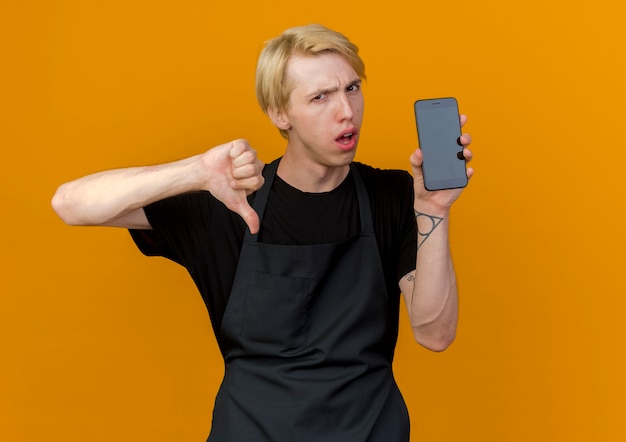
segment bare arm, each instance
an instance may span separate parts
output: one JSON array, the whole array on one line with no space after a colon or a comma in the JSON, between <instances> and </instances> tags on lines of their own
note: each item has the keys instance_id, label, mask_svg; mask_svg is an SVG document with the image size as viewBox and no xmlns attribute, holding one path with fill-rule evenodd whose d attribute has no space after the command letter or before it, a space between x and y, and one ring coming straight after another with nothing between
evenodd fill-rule
<instances>
[{"instance_id":1,"label":"bare arm","mask_svg":"<svg viewBox=\"0 0 626 442\"><path fill-rule=\"evenodd\" d=\"M97 173L60 185L51 201L55 211L67 224L84 226L91 225L146 229L151 228L143 210L146 205L171 196L194 190L207 190L233 211L240 214L253 232L258 231L259 221L257 215L247 202L247 195L261 187L263 183L262 171L263 164L245 140L238 140L217 146L202 154L174 162L155 166L136 167L111 170Z\"/></svg>"},{"instance_id":2,"label":"bare arm","mask_svg":"<svg viewBox=\"0 0 626 442\"><path fill-rule=\"evenodd\" d=\"M458 295L456 281L456 276L449 249L448 236L448 218L447 214L434 215L423 212L416 212L416 220L418 227L418 250L416 260L416 270L406 275L400 282L400 287L406 303L415 339L423 346L435 351L441 351L448 347L455 338L458 313Z\"/></svg>"},{"instance_id":3,"label":"bare arm","mask_svg":"<svg viewBox=\"0 0 626 442\"><path fill-rule=\"evenodd\" d=\"M411 156L414 179L415 196L414 207L418 232L418 243L416 261L416 270L405 276L399 284L407 306L415 339L423 346L435 351L445 350L455 339L458 319L458 294L455 271L450 252L448 234L450 209L453 203L460 195L462 189L454 189L429 192L425 190L421 168L422 156L418 148ZM460 138L464 146L464 155L467 161L471 160L472 155L467 147L471 141L470 136L465 134ZM473 169L467 168L468 177L472 177ZM463 115L462 123L466 122Z\"/></svg>"}]
</instances>

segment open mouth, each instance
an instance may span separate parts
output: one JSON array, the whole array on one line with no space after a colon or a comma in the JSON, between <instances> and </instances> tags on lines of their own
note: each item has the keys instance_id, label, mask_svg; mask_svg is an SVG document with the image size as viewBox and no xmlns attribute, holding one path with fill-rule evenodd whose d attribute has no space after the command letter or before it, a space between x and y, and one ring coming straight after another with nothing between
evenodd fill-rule
<instances>
[{"instance_id":1,"label":"open mouth","mask_svg":"<svg viewBox=\"0 0 626 442\"><path fill-rule=\"evenodd\" d=\"M343 145L349 145L352 140L355 134L353 133L355 132L346 132L341 136L336 139L336 141Z\"/></svg>"}]
</instances>

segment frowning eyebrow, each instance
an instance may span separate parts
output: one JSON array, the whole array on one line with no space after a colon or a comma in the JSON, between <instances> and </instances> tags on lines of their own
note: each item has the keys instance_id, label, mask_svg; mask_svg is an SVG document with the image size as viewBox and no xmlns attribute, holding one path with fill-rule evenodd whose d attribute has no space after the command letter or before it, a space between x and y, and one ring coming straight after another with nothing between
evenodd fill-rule
<instances>
[{"instance_id":1,"label":"frowning eyebrow","mask_svg":"<svg viewBox=\"0 0 626 442\"><path fill-rule=\"evenodd\" d=\"M338 91L340 87L334 86L333 87L325 88L320 88L315 90L311 92L306 95L307 97L312 98L323 94L327 94ZM363 81L359 78L355 79L348 83L345 89L347 89L353 86L360 86L362 82Z\"/></svg>"}]
</instances>

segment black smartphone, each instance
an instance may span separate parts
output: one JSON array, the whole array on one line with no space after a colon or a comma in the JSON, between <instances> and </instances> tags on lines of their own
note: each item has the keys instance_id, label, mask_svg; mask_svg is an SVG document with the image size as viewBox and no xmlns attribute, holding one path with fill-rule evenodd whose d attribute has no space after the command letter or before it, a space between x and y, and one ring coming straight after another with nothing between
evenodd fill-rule
<instances>
[{"instance_id":1,"label":"black smartphone","mask_svg":"<svg viewBox=\"0 0 626 442\"><path fill-rule=\"evenodd\" d=\"M461 128L457 101L454 97L445 98L417 100L414 104L414 109L417 128L419 146L423 153L423 163L422 168L426 190L438 190L465 187L468 182L465 161L462 152L464 147L460 144Z\"/></svg>"}]
</instances>

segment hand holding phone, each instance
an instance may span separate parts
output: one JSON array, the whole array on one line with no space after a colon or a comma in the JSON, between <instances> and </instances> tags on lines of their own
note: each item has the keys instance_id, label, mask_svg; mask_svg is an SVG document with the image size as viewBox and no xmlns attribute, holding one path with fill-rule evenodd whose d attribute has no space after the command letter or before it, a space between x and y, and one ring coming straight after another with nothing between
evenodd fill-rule
<instances>
[{"instance_id":1,"label":"hand holding phone","mask_svg":"<svg viewBox=\"0 0 626 442\"><path fill-rule=\"evenodd\" d=\"M468 182L465 160L463 154L463 147L460 143L461 129L459 112L456 98L448 98L417 100L414 105L414 109L418 135L418 142L423 154L423 162L422 167L425 188L430 191L465 187Z\"/></svg>"}]
</instances>

